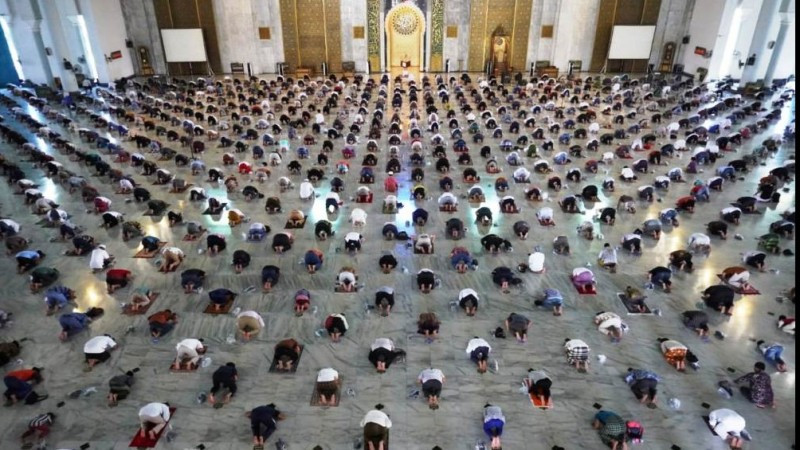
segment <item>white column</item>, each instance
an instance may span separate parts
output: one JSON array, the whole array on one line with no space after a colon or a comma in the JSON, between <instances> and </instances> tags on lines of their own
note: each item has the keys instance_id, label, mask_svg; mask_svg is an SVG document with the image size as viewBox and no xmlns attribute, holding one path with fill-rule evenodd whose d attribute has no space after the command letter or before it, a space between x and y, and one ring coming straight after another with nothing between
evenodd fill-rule
<instances>
[{"instance_id":1,"label":"white column","mask_svg":"<svg viewBox=\"0 0 800 450\"><path fill-rule=\"evenodd\" d=\"M753 82L764 76L770 61L769 52L775 51L767 48L768 42L776 39L779 28L779 24L780 18L778 13L778 9L780 5L780 0L764 0L761 6L758 16L754 33L750 44L748 53L742 56L742 60L746 61L751 55L755 55L755 64L744 66L741 79L742 83Z\"/></svg>"},{"instance_id":2,"label":"white column","mask_svg":"<svg viewBox=\"0 0 800 450\"><path fill-rule=\"evenodd\" d=\"M794 19L793 15L789 14L782 15L785 17L781 20L779 32L775 40L775 45L773 49L770 61L764 78L767 83L771 82L774 77L776 69L781 62L781 58L791 58L792 60L791 65L794 65L795 53L791 52L787 55L784 54L784 50L789 32L790 27L793 25ZM790 44L793 44L793 39L789 39Z\"/></svg>"}]
</instances>

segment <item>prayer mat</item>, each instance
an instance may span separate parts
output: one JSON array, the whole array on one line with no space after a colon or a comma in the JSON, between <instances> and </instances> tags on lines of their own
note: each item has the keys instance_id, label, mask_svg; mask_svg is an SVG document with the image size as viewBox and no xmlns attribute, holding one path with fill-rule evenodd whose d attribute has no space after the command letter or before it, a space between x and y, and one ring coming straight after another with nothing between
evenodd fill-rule
<instances>
[{"instance_id":1,"label":"prayer mat","mask_svg":"<svg viewBox=\"0 0 800 450\"><path fill-rule=\"evenodd\" d=\"M642 312L631 303L628 298L624 293L617 293L617 296L626 308L628 315L651 315L653 314L649 307L645 302L644 306L645 310L646 311Z\"/></svg>"},{"instance_id":2,"label":"prayer mat","mask_svg":"<svg viewBox=\"0 0 800 450\"><path fill-rule=\"evenodd\" d=\"M458 212L458 210L457 205L455 208L451 209L447 209L444 207L439 207L439 211L442 212L453 213Z\"/></svg>"},{"instance_id":3,"label":"prayer mat","mask_svg":"<svg viewBox=\"0 0 800 450\"><path fill-rule=\"evenodd\" d=\"M755 288L755 287L751 285L746 289L739 288L732 286L725 280L721 274L717 274L717 276L724 284L729 286L733 288L736 293L742 295L761 295L760 291Z\"/></svg>"},{"instance_id":4,"label":"prayer mat","mask_svg":"<svg viewBox=\"0 0 800 450\"><path fill-rule=\"evenodd\" d=\"M232 299L218 309L215 308L215 304L210 302L205 309L203 313L215 315L224 314L229 312L235 300L236 299Z\"/></svg>"},{"instance_id":5,"label":"prayer mat","mask_svg":"<svg viewBox=\"0 0 800 450\"><path fill-rule=\"evenodd\" d=\"M585 290L580 289L575 285L573 283L573 285L578 293L582 295L597 295L596 286L592 285L591 285L589 289Z\"/></svg>"},{"instance_id":6,"label":"prayer mat","mask_svg":"<svg viewBox=\"0 0 800 450\"><path fill-rule=\"evenodd\" d=\"M373 201L373 193L371 193L366 196L356 196L355 202L358 203L372 203Z\"/></svg>"},{"instance_id":7,"label":"prayer mat","mask_svg":"<svg viewBox=\"0 0 800 450\"><path fill-rule=\"evenodd\" d=\"M210 208L210 207L205 210L202 214L205 215L218 215L222 213L225 209L227 205L227 203L221 203L219 207L215 209Z\"/></svg>"},{"instance_id":8,"label":"prayer mat","mask_svg":"<svg viewBox=\"0 0 800 450\"><path fill-rule=\"evenodd\" d=\"M311 399L310 404L312 406L320 406L325 407L327 406L338 407L341 399L342 376L340 373L339 378L339 384L337 387L335 395L336 399L334 405L320 405L320 394L317 388L317 382L314 383L314 388Z\"/></svg>"},{"instance_id":9,"label":"prayer mat","mask_svg":"<svg viewBox=\"0 0 800 450\"><path fill-rule=\"evenodd\" d=\"M540 400L538 396L533 395L529 395L532 405L537 408L544 410L550 409L554 408L552 403L549 405L545 404L542 400ZM551 399L552 401L552 396Z\"/></svg>"},{"instance_id":10,"label":"prayer mat","mask_svg":"<svg viewBox=\"0 0 800 450\"><path fill-rule=\"evenodd\" d=\"M164 433L169 427L167 424L157 435L155 439L150 439L147 434L143 434L140 428L137 431L135 435L129 445L129 447L144 448L154 448L157 444L159 440ZM175 407L169 407L170 415L170 420L174 416L176 409Z\"/></svg>"},{"instance_id":11,"label":"prayer mat","mask_svg":"<svg viewBox=\"0 0 800 450\"><path fill-rule=\"evenodd\" d=\"M285 225L285 229L303 229L307 221L307 217L305 217L300 225L292 225L288 219Z\"/></svg>"},{"instance_id":12,"label":"prayer mat","mask_svg":"<svg viewBox=\"0 0 800 450\"><path fill-rule=\"evenodd\" d=\"M297 362L293 365L291 370L287 371L281 371L277 370L277 359L273 358L269 370L270 373L296 373L298 367L302 357L304 350L304 346L301 345L301 347Z\"/></svg>"},{"instance_id":13,"label":"prayer mat","mask_svg":"<svg viewBox=\"0 0 800 450\"><path fill-rule=\"evenodd\" d=\"M158 243L158 248L155 252L149 253L148 254L144 248L143 248L138 251L133 257L136 258L153 258L160 253L160 251L163 247L167 245L167 241L162 241Z\"/></svg>"},{"instance_id":14,"label":"prayer mat","mask_svg":"<svg viewBox=\"0 0 800 450\"><path fill-rule=\"evenodd\" d=\"M122 310L123 315L131 315L129 316L138 315L142 315L146 313L159 297L160 293L154 293L153 296L154 298L146 305L136 310L132 310L130 304L127 304Z\"/></svg>"},{"instance_id":15,"label":"prayer mat","mask_svg":"<svg viewBox=\"0 0 800 450\"><path fill-rule=\"evenodd\" d=\"M196 235L187 234L183 236L182 240L185 241L189 242L198 241L206 232L206 230L203 230L200 234Z\"/></svg>"},{"instance_id":16,"label":"prayer mat","mask_svg":"<svg viewBox=\"0 0 800 450\"><path fill-rule=\"evenodd\" d=\"M385 205L382 208L382 213L385 214L396 214L399 212L399 208L393 208L395 209L389 208Z\"/></svg>"}]
</instances>

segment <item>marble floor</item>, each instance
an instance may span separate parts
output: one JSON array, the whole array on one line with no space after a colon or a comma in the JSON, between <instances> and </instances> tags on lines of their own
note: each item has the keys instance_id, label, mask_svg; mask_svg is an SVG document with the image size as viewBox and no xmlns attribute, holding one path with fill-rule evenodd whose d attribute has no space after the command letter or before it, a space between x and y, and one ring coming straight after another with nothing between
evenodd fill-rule
<instances>
[{"instance_id":1,"label":"marble floor","mask_svg":"<svg viewBox=\"0 0 800 450\"><path fill-rule=\"evenodd\" d=\"M709 258L696 257L694 274L676 274L672 294L648 290L650 306L661 309L661 316L628 316L614 294L629 285L644 285L648 269L667 263L668 252L685 247L688 236L719 216L719 210L738 197L753 194L759 179L795 152L794 142L787 143L737 183L728 185L674 229L667 229L659 241L646 238L640 258L620 253L620 268L616 275L597 269L598 296L578 296L568 280L572 269L594 261L604 242L614 243L688 191L688 185L674 184L652 204L639 203L636 215L619 213L616 226L599 226L605 239L583 240L574 229L591 215L555 213L556 228L534 226L525 242L513 237L512 224L521 218L535 224L534 212L543 205L524 201L524 184L510 186L523 210L518 216L500 215L491 175L486 175L477 147L471 151L496 221L490 231L512 240L515 251L494 256L484 253L478 239L489 230L470 226L467 239L458 242L479 258L479 269L460 275L450 269L448 253L455 244L444 239L444 223L450 216L435 207L437 173L428 165L425 182L434 199L416 203L432 213L425 230L439 236L435 255L413 255L402 242L386 242L380 234L382 223L392 220L403 229L415 206L409 198L409 167L400 174L402 210L395 217L380 213L386 149L379 154L374 204L357 206L349 198L355 190L366 141L362 136L352 171L346 177L345 207L331 218L338 236L323 243L314 239L313 224L326 216L323 199L330 186L323 180L314 206L300 201L296 189L281 196L284 212L299 207L311 217L289 253L277 256L266 243L245 242L242 227L232 229L225 220L199 214L204 207L147 180L133 167L122 168L189 220L200 220L212 231L226 234L229 248L218 256L197 253L204 243L181 242L185 229L140 216L146 206L126 202L106 178L91 177L89 181L114 202L112 208L142 222L145 232L180 246L188 254L182 268L197 267L210 273L205 291L223 286L240 293L235 306L261 312L267 326L253 342L228 342L236 327L233 315L203 315L207 296L183 294L177 274L159 274L152 259L133 259L139 240L122 242L119 229L99 229L100 217L86 212L89 206L27 162L20 163L25 173L117 258L116 266L136 272L135 286L149 286L162 294L151 311L169 307L180 315L179 325L157 344L150 341L145 317L120 315L120 303L128 301L130 287L108 296L102 274L91 274L87 259L59 257L68 244L49 241L58 232L35 224L39 220L5 182L0 184L0 215L18 220L32 247L48 253L45 264L61 270L60 283L78 290L79 311L98 305L107 311L88 331L62 344L56 317L45 317L42 296L29 294L27 276L16 275L13 257L1 258L0 308L14 313L14 322L0 331L1 341L26 338L20 358L23 367L44 366L44 384L36 389L51 396L41 405L0 408L0 449L14 448L29 419L48 410L59 414L47 446L58 449L77 448L85 443L98 450L126 448L138 425L137 410L148 401L168 401L178 408L172 422L172 442L162 439L158 448L187 449L203 444L209 450L250 447L249 421L242 414L253 407L274 402L287 416L266 448L281 438L291 450L350 449L361 434L360 419L379 402L392 419L391 450L470 449L486 438L482 430L482 407L487 401L502 407L507 420L503 437L504 449L603 449L591 423L595 404L642 423L647 431L641 449L724 449L724 443L709 432L701 417L714 408L732 408L744 416L753 439L748 449L789 449L795 442L795 346L793 337L775 329L778 314L794 315L794 305L775 298L795 285L795 257L769 256L766 263L775 272L753 273L751 281L763 294L738 298L732 318L710 311L713 332L719 330L727 336L705 343L680 323L680 312L695 308L702 290L717 282L716 273L737 263L781 212L794 205L795 183L788 184L779 204L760 205L764 214L743 216L741 224L731 228L744 239L715 240ZM780 374L770 368L778 408L759 410L737 394L729 400L717 394L717 383L747 373L761 357L754 348L756 338L783 343L790 371ZM239 192L230 194L169 161L160 164L275 230L282 229L286 214L266 215L262 201L247 203ZM196 403L197 394L210 388L213 369L232 360L240 370L239 395L221 411ZM504 295L491 283L491 269L502 265L514 268L537 244L547 250L546 274L522 274L523 285ZM189 374L169 373L176 341L188 337L204 337L212 365ZM344 396L337 408L309 406L316 374L323 367L335 367L354 396ZM622 379L628 367L649 369L661 375L658 410L639 405ZM528 368L543 368L552 376L555 407L547 412L534 408L519 388ZM440 367L447 377L440 409L432 412L421 398L408 398L421 369ZM274 343L291 336L307 346L295 375L268 374ZM659 350L658 337L674 338L686 344L700 357L700 370L680 373L667 365ZM108 362L84 374L82 347L90 335L112 333L121 345ZM408 353L407 360L378 375L366 359L371 341L387 336ZM369 213L363 249L356 257L339 251L351 209L362 206ZM534 320L527 344L489 337L510 312L520 312ZM474 335L488 339L499 366L497 373L478 374L463 349ZM107 381L113 376L134 367L140 368L131 396L114 409L106 406ZM617 311L632 329L619 344L613 344L591 323L596 311ZM591 346L592 367L582 375L566 365L562 347L565 338L581 338ZM314 334L327 314L344 311L351 328L339 345ZM357 294L333 293L333 278L344 265L354 265L366 287ZM397 304L390 317L381 317L363 307L384 284L397 290ZM429 345L415 333L418 313L433 310L442 318L441 338ZM560 318L533 306L532 299L550 286L565 293L565 313ZM281 267L282 279L271 294L243 292L259 282L260 268L267 263ZM478 290L483 303L473 319L448 305L466 287ZM743 155L794 120L794 102L785 107L782 119L737 149ZM295 318L292 309L293 293L302 287L310 290L317 313ZM442 284L429 295L419 293L413 274L426 266L438 273ZM325 265L316 275L309 275L298 261L310 247L325 253ZM72 171L89 176L89 170L52 148L44 139L30 138ZM248 269L237 276L231 266L231 253L241 247L254 257ZM378 257L393 251L401 266L387 276L376 270ZM570 236L571 256L552 255L552 239L559 234ZM618 195L635 193L636 185L618 184L618 191L589 207L615 206ZM278 195L277 176L284 173L288 157L269 181L257 187L268 195ZM570 182L560 197L591 183L600 185L605 176L602 170L578 185ZM221 166L222 149L209 148L203 157L208 167ZM476 207L463 201L456 216L471 224ZM0 150L10 161L24 159L12 145L1 143ZM98 391L72 400L66 394L91 386ZM655 171L687 164L686 155ZM666 404L672 397L682 401L677 411ZM7 124L13 122L9 109L0 108ZM485 141L500 156L497 139ZM623 164L618 159L610 169L615 175ZM37 110L26 108L33 117L46 120ZM534 174L534 183L545 186L545 178ZM566 167L553 166L563 178ZM315 162L302 160L304 170ZM12 362L4 370L21 367ZM133 153L136 145L123 143Z\"/></svg>"}]
</instances>

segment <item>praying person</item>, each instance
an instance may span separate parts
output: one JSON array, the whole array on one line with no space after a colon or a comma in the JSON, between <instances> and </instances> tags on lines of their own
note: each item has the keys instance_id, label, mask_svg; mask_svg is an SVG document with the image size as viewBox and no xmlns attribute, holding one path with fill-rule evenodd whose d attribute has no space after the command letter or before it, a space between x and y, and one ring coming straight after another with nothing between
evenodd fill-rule
<instances>
[{"instance_id":1,"label":"praying person","mask_svg":"<svg viewBox=\"0 0 800 450\"><path fill-rule=\"evenodd\" d=\"M488 361L491 350L491 347L487 341L476 336L469 341L465 352L469 355L471 360L477 364L477 372L483 374L488 370Z\"/></svg>"},{"instance_id":2,"label":"praying person","mask_svg":"<svg viewBox=\"0 0 800 450\"><path fill-rule=\"evenodd\" d=\"M494 450L498 450L502 448L501 442L501 438L506 419L502 412L501 408L487 403L484 407L484 412L483 427L484 431L491 439L490 449Z\"/></svg>"},{"instance_id":3,"label":"praying person","mask_svg":"<svg viewBox=\"0 0 800 450\"><path fill-rule=\"evenodd\" d=\"M440 369L430 368L421 371L417 380L422 387L423 394L427 400L430 409L435 410L439 408L439 398L441 394L442 388L445 381L445 376Z\"/></svg>"},{"instance_id":4,"label":"praying person","mask_svg":"<svg viewBox=\"0 0 800 450\"><path fill-rule=\"evenodd\" d=\"M138 415L140 422L140 433L143 437L146 436L151 440L155 440L167 425L171 417L170 404L153 402L146 405L139 410Z\"/></svg>"},{"instance_id":5,"label":"praying person","mask_svg":"<svg viewBox=\"0 0 800 450\"><path fill-rule=\"evenodd\" d=\"M302 351L302 347L294 338L289 338L278 342L275 346L274 351L274 358L276 362L276 370L283 372L291 371L296 368L296 365L300 357Z\"/></svg>"},{"instance_id":6,"label":"praying person","mask_svg":"<svg viewBox=\"0 0 800 450\"><path fill-rule=\"evenodd\" d=\"M382 411L384 407L382 404L377 404L374 409L366 413L360 424L363 429L363 439L367 446L365 450L387 450L389 433L392 423L389 417Z\"/></svg>"},{"instance_id":7,"label":"praying person","mask_svg":"<svg viewBox=\"0 0 800 450\"><path fill-rule=\"evenodd\" d=\"M762 362L755 363L753 372L751 372L734 380L735 383L748 383L748 386L742 386L740 390L744 397L753 403L759 408L763 408L770 407L775 408L774 396L771 383L771 378L766 372L766 365Z\"/></svg>"},{"instance_id":8,"label":"praying person","mask_svg":"<svg viewBox=\"0 0 800 450\"><path fill-rule=\"evenodd\" d=\"M118 346L117 342L110 336L106 334L104 335L96 336L90 339L85 343L83 348L89 371L98 363L104 362L111 358L110 352Z\"/></svg>"},{"instance_id":9,"label":"praying person","mask_svg":"<svg viewBox=\"0 0 800 450\"><path fill-rule=\"evenodd\" d=\"M336 395L341 383L338 372L331 368L323 368L318 372L316 380L316 388L320 396L319 401L320 405L325 406L336 406L337 402L337 395Z\"/></svg>"},{"instance_id":10,"label":"praying person","mask_svg":"<svg viewBox=\"0 0 800 450\"><path fill-rule=\"evenodd\" d=\"M263 448L265 441L276 431L277 421L283 420L287 417L276 408L276 404L271 404L257 407L245 413L245 415L250 421L253 438L253 442L254 446L259 446Z\"/></svg>"},{"instance_id":11,"label":"praying person","mask_svg":"<svg viewBox=\"0 0 800 450\"><path fill-rule=\"evenodd\" d=\"M209 404L216 405L216 399L215 394L219 392L223 388L229 390L223 399L223 403L229 403L232 398L237 392L237 388L238 372L234 363L233 362L229 362L218 368L212 375L212 381L213 385L209 392L208 399Z\"/></svg>"},{"instance_id":12,"label":"praying person","mask_svg":"<svg viewBox=\"0 0 800 450\"><path fill-rule=\"evenodd\" d=\"M203 343L203 339L185 338L176 345L177 356L172 365L172 370L195 370L202 358L201 355L205 354L207 350Z\"/></svg>"},{"instance_id":13,"label":"praying person","mask_svg":"<svg viewBox=\"0 0 800 450\"><path fill-rule=\"evenodd\" d=\"M128 371L125 373L120 375L116 375L109 380L109 393L107 397L109 407L117 406L118 402L127 398L135 381L133 371Z\"/></svg>"}]
</instances>

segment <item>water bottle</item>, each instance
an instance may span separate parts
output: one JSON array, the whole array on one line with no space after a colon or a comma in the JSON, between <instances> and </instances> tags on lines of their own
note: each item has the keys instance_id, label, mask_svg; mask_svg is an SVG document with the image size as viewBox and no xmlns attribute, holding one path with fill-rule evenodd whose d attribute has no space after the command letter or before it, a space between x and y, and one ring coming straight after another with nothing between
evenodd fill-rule
<instances>
[{"instance_id":1,"label":"water bottle","mask_svg":"<svg viewBox=\"0 0 800 450\"><path fill-rule=\"evenodd\" d=\"M323 337L327 332L328 331L324 328L319 328L314 333L316 337Z\"/></svg>"},{"instance_id":2,"label":"water bottle","mask_svg":"<svg viewBox=\"0 0 800 450\"><path fill-rule=\"evenodd\" d=\"M201 364L200 364L202 368L206 368L210 366L212 362L211 358L209 357L206 357L202 358Z\"/></svg>"},{"instance_id":3,"label":"water bottle","mask_svg":"<svg viewBox=\"0 0 800 450\"><path fill-rule=\"evenodd\" d=\"M681 403L680 399L674 398L670 398L668 402L668 404L672 409L676 410L680 409Z\"/></svg>"},{"instance_id":4,"label":"water bottle","mask_svg":"<svg viewBox=\"0 0 800 450\"><path fill-rule=\"evenodd\" d=\"M235 316L237 316L241 311L241 307L238 307L238 306L232 311L232 315Z\"/></svg>"},{"instance_id":5,"label":"water bottle","mask_svg":"<svg viewBox=\"0 0 800 450\"><path fill-rule=\"evenodd\" d=\"M236 341L235 335L232 333L227 336L226 341L229 344L234 344Z\"/></svg>"},{"instance_id":6,"label":"water bottle","mask_svg":"<svg viewBox=\"0 0 800 450\"><path fill-rule=\"evenodd\" d=\"M408 274L409 272L408 268L404 266L402 268L402 273L404 274Z\"/></svg>"},{"instance_id":7,"label":"water bottle","mask_svg":"<svg viewBox=\"0 0 800 450\"><path fill-rule=\"evenodd\" d=\"M599 354L601 355L597 355L597 359L600 364L604 364L606 362L607 358L605 355Z\"/></svg>"}]
</instances>

